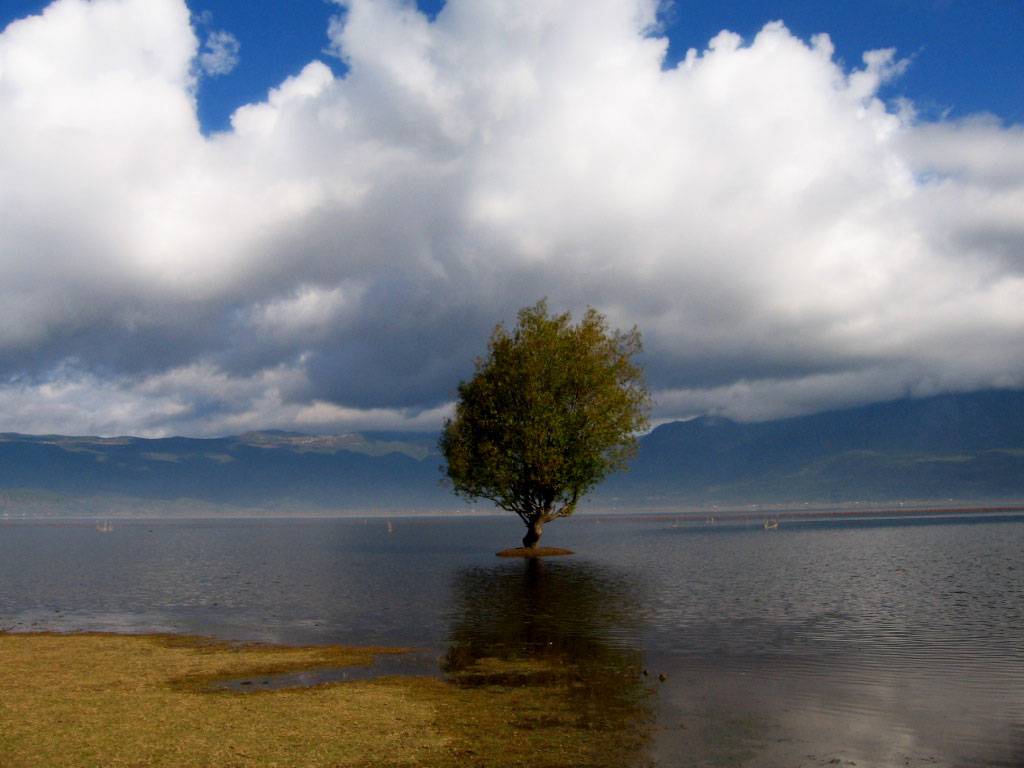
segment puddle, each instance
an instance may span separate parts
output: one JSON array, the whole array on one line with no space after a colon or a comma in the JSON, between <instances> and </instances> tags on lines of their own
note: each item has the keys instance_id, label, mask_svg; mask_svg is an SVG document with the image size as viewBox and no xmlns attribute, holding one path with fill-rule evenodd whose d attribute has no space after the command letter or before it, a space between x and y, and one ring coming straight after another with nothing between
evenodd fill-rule
<instances>
[{"instance_id":1,"label":"puddle","mask_svg":"<svg viewBox=\"0 0 1024 768\"><path fill-rule=\"evenodd\" d=\"M443 677L436 655L427 652L406 653L377 655L373 664L362 666L349 666L306 669L272 675L236 678L216 683L217 688L246 692L273 690L301 687L310 687L323 684L351 681L365 681L393 675Z\"/></svg>"}]
</instances>

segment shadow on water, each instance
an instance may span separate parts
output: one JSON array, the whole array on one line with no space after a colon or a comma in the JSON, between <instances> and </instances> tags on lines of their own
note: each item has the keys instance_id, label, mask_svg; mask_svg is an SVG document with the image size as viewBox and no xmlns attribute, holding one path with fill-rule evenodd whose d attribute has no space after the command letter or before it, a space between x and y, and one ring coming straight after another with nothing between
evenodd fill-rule
<instances>
[{"instance_id":1,"label":"shadow on water","mask_svg":"<svg viewBox=\"0 0 1024 768\"><path fill-rule=\"evenodd\" d=\"M634 587L622 575L587 562L556 562L530 559L488 567L469 567L456 572L452 584L453 613L450 631L450 646L442 666L451 681L460 686L509 686L557 690L565 699L572 728L588 733L603 732L605 748L613 744L617 754L604 754L610 765L628 765L640 760L654 721L655 684L643 674L643 655L637 644L641 621ZM516 725L527 730L545 726L544 722L523 722Z\"/></svg>"}]
</instances>

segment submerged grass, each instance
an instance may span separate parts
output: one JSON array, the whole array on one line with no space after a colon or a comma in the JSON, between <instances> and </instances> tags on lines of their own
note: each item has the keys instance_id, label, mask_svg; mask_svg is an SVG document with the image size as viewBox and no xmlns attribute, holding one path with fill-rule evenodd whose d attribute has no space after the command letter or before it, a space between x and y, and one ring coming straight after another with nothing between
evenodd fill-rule
<instances>
[{"instance_id":1,"label":"submerged grass","mask_svg":"<svg viewBox=\"0 0 1024 768\"><path fill-rule=\"evenodd\" d=\"M397 651L379 648L235 646L192 637L152 635L64 634L0 634L0 764L6 768L132 766L316 767L321 766L548 766L612 766L633 764L643 740L632 720L581 724L568 683L554 675L537 685L482 684L466 687L426 677L392 677L250 693L231 691L215 686L217 681L315 668L370 664L376 654Z\"/></svg>"}]
</instances>

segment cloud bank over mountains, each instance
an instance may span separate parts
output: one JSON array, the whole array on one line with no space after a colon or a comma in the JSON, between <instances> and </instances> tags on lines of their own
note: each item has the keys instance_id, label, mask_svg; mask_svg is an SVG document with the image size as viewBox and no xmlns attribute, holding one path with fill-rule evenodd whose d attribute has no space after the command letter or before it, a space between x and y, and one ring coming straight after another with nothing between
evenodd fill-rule
<instances>
[{"instance_id":1,"label":"cloud bank over mountains","mask_svg":"<svg viewBox=\"0 0 1024 768\"><path fill-rule=\"evenodd\" d=\"M596 307L616 326L639 325L659 420L709 413L758 420L915 394L1024 386L1024 130L982 115L960 122L924 122L909 103L886 105L876 96L881 85L910 65L894 51L870 51L855 69L837 63L827 35L798 40L778 21L747 41L725 31L669 68L651 0L450 0L433 21L399 0L348 0L325 34L325 46L348 67L340 78L318 60L233 115L231 131L203 136L195 112L204 77L229 70L240 51L229 30L200 40L183 0L57 0L40 15L13 22L0 35L0 425L2 431L210 436L270 427L316 431L436 428L494 324L546 295L553 309Z\"/></svg>"}]
</instances>

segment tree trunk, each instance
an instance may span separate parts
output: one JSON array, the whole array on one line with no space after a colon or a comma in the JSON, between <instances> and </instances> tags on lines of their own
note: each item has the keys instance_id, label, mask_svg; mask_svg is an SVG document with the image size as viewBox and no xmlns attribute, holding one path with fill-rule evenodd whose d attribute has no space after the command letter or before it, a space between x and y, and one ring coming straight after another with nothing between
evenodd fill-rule
<instances>
[{"instance_id":1,"label":"tree trunk","mask_svg":"<svg viewBox=\"0 0 1024 768\"><path fill-rule=\"evenodd\" d=\"M532 518L528 526L527 534L522 539L523 546L526 548L534 548L537 546L542 534L543 519L539 516Z\"/></svg>"}]
</instances>

